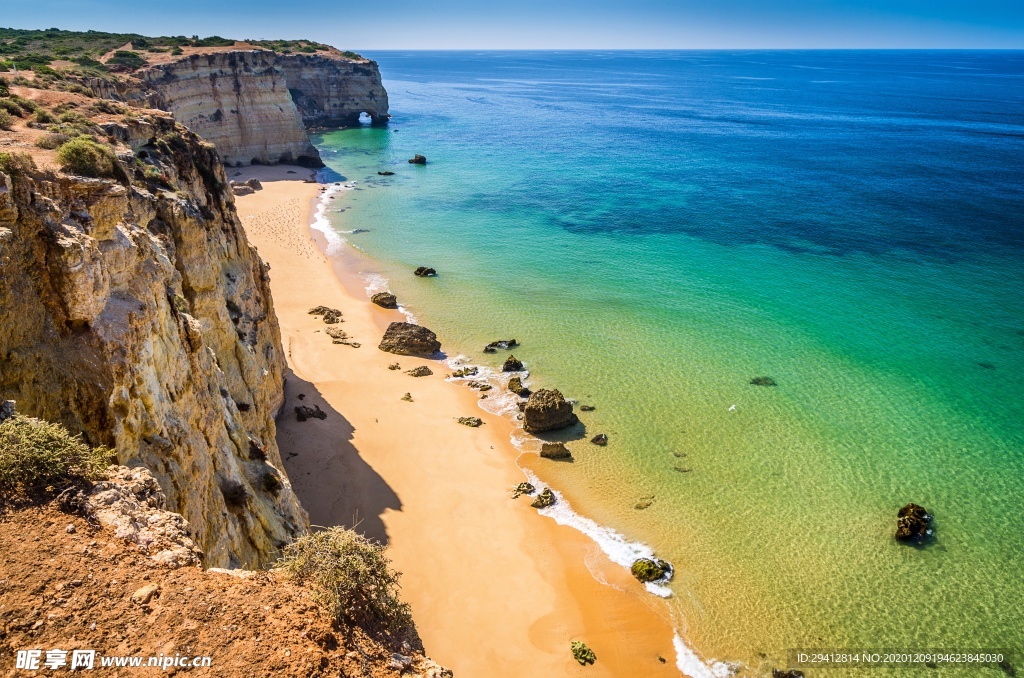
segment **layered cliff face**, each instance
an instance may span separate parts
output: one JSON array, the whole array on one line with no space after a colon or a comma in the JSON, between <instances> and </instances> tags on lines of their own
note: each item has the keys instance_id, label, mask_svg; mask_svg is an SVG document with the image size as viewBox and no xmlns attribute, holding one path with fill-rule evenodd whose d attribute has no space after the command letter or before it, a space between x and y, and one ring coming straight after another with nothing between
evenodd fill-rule
<instances>
[{"instance_id":1,"label":"layered cliff face","mask_svg":"<svg viewBox=\"0 0 1024 678\"><path fill-rule=\"evenodd\" d=\"M308 140L306 126L342 126L358 122L361 113L366 113L377 122L387 121L388 103L377 66L373 61L344 59L337 55L279 55L266 49L194 54L175 61L155 65L136 73L152 96L150 104L172 112L177 120L216 146L224 164L236 166L283 162L322 167L318 153ZM145 98L141 93L112 93L115 99Z\"/></svg>"},{"instance_id":2,"label":"layered cliff face","mask_svg":"<svg viewBox=\"0 0 1024 678\"><path fill-rule=\"evenodd\" d=\"M168 508L186 517L209 566L256 566L307 528L308 520L290 486L275 443L274 415L282 408L284 358L269 289L267 269L243 234L216 150L167 117L143 115L104 125L105 132L118 141L122 180L95 179L50 172L23 172L14 178L0 173L0 399L14 399L23 414L60 422L91 443L113 446L122 465L148 467L167 496ZM144 168L153 181L140 181Z\"/></svg>"}]
</instances>

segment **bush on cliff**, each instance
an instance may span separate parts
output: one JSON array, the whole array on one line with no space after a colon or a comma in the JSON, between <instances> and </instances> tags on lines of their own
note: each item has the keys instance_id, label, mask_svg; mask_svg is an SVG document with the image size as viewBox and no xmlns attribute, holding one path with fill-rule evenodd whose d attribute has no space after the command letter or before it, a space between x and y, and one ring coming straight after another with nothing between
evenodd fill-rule
<instances>
[{"instance_id":1,"label":"bush on cliff","mask_svg":"<svg viewBox=\"0 0 1024 678\"><path fill-rule=\"evenodd\" d=\"M7 83L6 79L0 78L0 97L4 97L9 96L10 92L8 83Z\"/></svg>"},{"instance_id":2,"label":"bush on cliff","mask_svg":"<svg viewBox=\"0 0 1024 678\"><path fill-rule=\"evenodd\" d=\"M80 137L71 140L61 145L57 152L57 159L63 170L89 177L109 177L114 174L115 158L111 149L85 137Z\"/></svg>"},{"instance_id":3,"label":"bush on cliff","mask_svg":"<svg viewBox=\"0 0 1024 678\"><path fill-rule=\"evenodd\" d=\"M413 630L410 608L398 598L400 574L393 569L382 545L371 541L353 531L338 526L323 531L301 537L286 547L280 563L296 582L311 588L315 601L340 622L359 626L369 633L383 640L399 641Z\"/></svg>"},{"instance_id":4,"label":"bush on cliff","mask_svg":"<svg viewBox=\"0 0 1024 678\"><path fill-rule=\"evenodd\" d=\"M31 499L41 494L52 494L79 481L97 478L112 461L110 450L103 447L91 448L77 436L72 436L63 426L16 414L0 423L0 504L16 502Z\"/></svg>"},{"instance_id":5,"label":"bush on cliff","mask_svg":"<svg viewBox=\"0 0 1024 678\"><path fill-rule=\"evenodd\" d=\"M11 115L6 110L0 109L0 130L10 130L13 125L13 119Z\"/></svg>"},{"instance_id":6,"label":"bush on cliff","mask_svg":"<svg viewBox=\"0 0 1024 678\"><path fill-rule=\"evenodd\" d=\"M5 152L0 153L0 171L11 176L15 176L31 172L37 169L35 161L28 153L20 152L9 153Z\"/></svg>"}]
</instances>

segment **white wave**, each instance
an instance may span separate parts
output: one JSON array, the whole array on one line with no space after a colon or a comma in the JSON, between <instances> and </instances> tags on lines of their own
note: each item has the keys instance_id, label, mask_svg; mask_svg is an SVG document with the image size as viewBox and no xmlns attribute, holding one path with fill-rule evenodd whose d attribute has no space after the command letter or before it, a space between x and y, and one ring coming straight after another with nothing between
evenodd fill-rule
<instances>
[{"instance_id":1,"label":"white wave","mask_svg":"<svg viewBox=\"0 0 1024 678\"><path fill-rule=\"evenodd\" d=\"M672 641L676 652L676 666L682 673L691 678L728 678L736 673L739 665L718 661L707 663L700 658L685 642L677 633Z\"/></svg>"},{"instance_id":2,"label":"white wave","mask_svg":"<svg viewBox=\"0 0 1024 678\"><path fill-rule=\"evenodd\" d=\"M340 248L344 246L345 240L340 233L333 228L327 215L328 207L331 196L348 189L344 185L332 184L322 192L314 212L314 218L311 227L323 234L327 241L326 255L331 255L338 252ZM322 181L321 174L317 174L317 180Z\"/></svg>"}]
</instances>

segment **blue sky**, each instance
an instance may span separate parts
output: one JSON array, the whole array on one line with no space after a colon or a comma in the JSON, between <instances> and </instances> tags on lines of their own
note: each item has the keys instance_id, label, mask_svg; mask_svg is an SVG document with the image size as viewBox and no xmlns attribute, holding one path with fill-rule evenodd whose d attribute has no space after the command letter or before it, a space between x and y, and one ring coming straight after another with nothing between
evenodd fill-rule
<instances>
[{"instance_id":1,"label":"blue sky","mask_svg":"<svg viewBox=\"0 0 1024 678\"><path fill-rule=\"evenodd\" d=\"M148 34L220 35L237 38L309 38L349 49L376 50L390 49L795 48L1024 48L1024 0L670 0L388 0L308 2L252 0L210 2L193 0L0 0L0 25L27 28L91 29Z\"/></svg>"}]
</instances>

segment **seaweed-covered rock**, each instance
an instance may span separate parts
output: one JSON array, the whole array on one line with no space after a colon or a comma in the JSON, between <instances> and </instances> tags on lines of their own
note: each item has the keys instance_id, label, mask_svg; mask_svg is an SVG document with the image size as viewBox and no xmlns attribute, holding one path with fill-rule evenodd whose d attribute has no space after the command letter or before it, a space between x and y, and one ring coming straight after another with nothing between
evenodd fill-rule
<instances>
[{"instance_id":1,"label":"seaweed-covered rock","mask_svg":"<svg viewBox=\"0 0 1024 678\"><path fill-rule=\"evenodd\" d=\"M458 417L458 423L467 426L475 428L481 426L484 422L480 418L476 417Z\"/></svg>"},{"instance_id":2,"label":"seaweed-covered rock","mask_svg":"<svg viewBox=\"0 0 1024 678\"><path fill-rule=\"evenodd\" d=\"M523 409L524 419L524 430L529 433L534 433L560 429L569 427L578 423L578 417L573 413L571 405L558 390L542 389L531 394Z\"/></svg>"},{"instance_id":3,"label":"seaweed-covered rock","mask_svg":"<svg viewBox=\"0 0 1024 678\"><path fill-rule=\"evenodd\" d=\"M422 377L429 376L433 374L429 367L425 366L419 366L410 370L406 371L406 375L407 374L414 377Z\"/></svg>"},{"instance_id":4,"label":"seaweed-covered rock","mask_svg":"<svg viewBox=\"0 0 1024 678\"><path fill-rule=\"evenodd\" d=\"M510 355L503 364L502 371L505 372L515 372L524 370L524 365L520 360L516 359L514 355Z\"/></svg>"},{"instance_id":5,"label":"seaweed-covered rock","mask_svg":"<svg viewBox=\"0 0 1024 678\"><path fill-rule=\"evenodd\" d=\"M672 568L670 564L665 561L658 559L641 558L635 561L630 568L631 572L635 578L644 583L656 581L663 579L672 572Z\"/></svg>"},{"instance_id":6,"label":"seaweed-covered rock","mask_svg":"<svg viewBox=\"0 0 1024 678\"><path fill-rule=\"evenodd\" d=\"M550 507L556 502L556 498L550 488L545 488L534 500L531 504L532 507L539 509Z\"/></svg>"},{"instance_id":7,"label":"seaweed-covered rock","mask_svg":"<svg viewBox=\"0 0 1024 678\"><path fill-rule=\"evenodd\" d=\"M593 444L600 446L606 446L608 443L608 436L602 433L593 437L590 442Z\"/></svg>"},{"instance_id":8,"label":"seaweed-covered rock","mask_svg":"<svg viewBox=\"0 0 1024 678\"><path fill-rule=\"evenodd\" d=\"M394 322L389 325L379 346L380 350L401 355L411 355L430 356L440 351L441 345L434 333L425 327L405 322Z\"/></svg>"},{"instance_id":9,"label":"seaweed-covered rock","mask_svg":"<svg viewBox=\"0 0 1024 678\"><path fill-rule=\"evenodd\" d=\"M932 534L930 527L932 517L926 509L911 502L898 511L897 528L895 535L896 540L920 542Z\"/></svg>"},{"instance_id":10,"label":"seaweed-covered rock","mask_svg":"<svg viewBox=\"0 0 1024 678\"><path fill-rule=\"evenodd\" d=\"M414 275L421 277L432 277L437 275L437 271L433 268L427 267L422 267L415 268Z\"/></svg>"},{"instance_id":11,"label":"seaweed-covered rock","mask_svg":"<svg viewBox=\"0 0 1024 678\"><path fill-rule=\"evenodd\" d=\"M777 382L771 377L765 376L759 376L751 379L749 383L752 385L760 386L771 387L777 386Z\"/></svg>"},{"instance_id":12,"label":"seaweed-covered rock","mask_svg":"<svg viewBox=\"0 0 1024 678\"><path fill-rule=\"evenodd\" d=\"M584 666L596 663L596 654L586 645L580 641L571 641L571 651L574 658L580 665Z\"/></svg>"},{"instance_id":13,"label":"seaweed-covered rock","mask_svg":"<svg viewBox=\"0 0 1024 678\"><path fill-rule=\"evenodd\" d=\"M595 406L589 405L580 405L580 410L584 412L590 412L596 410Z\"/></svg>"},{"instance_id":14,"label":"seaweed-covered rock","mask_svg":"<svg viewBox=\"0 0 1024 678\"><path fill-rule=\"evenodd\" d=\"M512 498L517 498L522 495L532 495L536 491L534 486L528 482L521 482L512 490Z\"/></svg>"},{"instance_id":15,"label":"seaweed-covered rock","mask_svg":"<svg viewBox=\"0 0 1024 678\"><path fill-rule=\"evenodd\" d=\"M530 390L523 385L521 377L515 376L508 381L508 390L521 397L528 397L530 394Z\"/></svg>"},{"instance_id":16,"label":"seaweed-covered rock","mask_svg":"<svg viewBox=\"0 0 1024 678\"><path fill-rule=\"evenodd\" d=\"M315 418L323 420L327 417L326 413L316 404L313 408L303 405L294 407L297 416L297 420L301 422L311 418Z\"/></svg>"},{"instance_id":17,"label":"seaweed-covered rock","mask_svg":"<svg viewBox=\"0 0 1024 678\"><path fill-rule=\"evenodd\" d=\"M395 309L398 307L396 295L388 292L381 292L373 295L371 298L371 302L383 308L391 309Z\"/></svg>"},{"instance_id":18,"label":"seaweed-covered rock","mask_svg":"<svg viewBox=\"0 0 1024 678\"><path fill-rule=\"evenodd\" d=\"M571 452L563 442L556 442L554 443L543 443L540 453L540 456L544 458L555 459L571 459L572 457Z\"/></svg>"},{"instance_id":19,"label":"seaweed-covered rock","mask_svg":"<svg viewBox=\"0 0 1024 678\"><path fill-rule=\"evenodd\" d=\"M498 349L509 350L518 346L519 346L519 342L515 339L511 339L507 340L497 340L486 345L483 350L486 353L495 353Z\"/></svg>"},{"instance_id":20,"label":"seaweed-covered rock","mask_svg":"<svg viewBox=\"0 0 1024 678\"><path fill-rule=\"evenodd\" d=\"M426 157L420 154L415 154L413 158L408 160L408 163L413 164L426 165L427 161Z\"/></svg>"}]
</instances>

